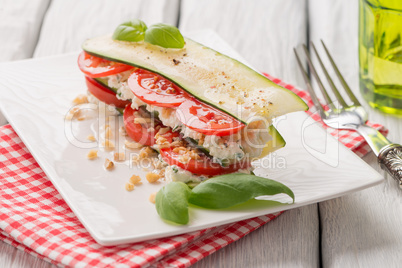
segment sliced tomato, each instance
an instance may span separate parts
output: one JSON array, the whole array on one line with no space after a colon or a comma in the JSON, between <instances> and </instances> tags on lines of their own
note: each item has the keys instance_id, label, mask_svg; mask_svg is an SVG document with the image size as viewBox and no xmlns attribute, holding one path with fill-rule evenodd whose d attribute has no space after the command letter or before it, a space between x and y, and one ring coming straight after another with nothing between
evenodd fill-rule
<instances>
[{"instance_id":1,"label":"sliced tomato","mask_svg":"<svg viewBox=\"0 0 402 268\"><path fill-rule=\"evenodd\" d=\"M123 118L127 134L135 141L139 143L144 145L151 146L155 144L155 139L154 137L161 125L159 124L154 125L153 129L150 129L150 125L148 128L145 124L135 123L135 112L139 111L136 109L132 109L131 105L127 105L124 111Z\"/></svg>"},{"instance_id":2,"label":"sliced tomato","mask_svg":"<svg viewBox=\"0 0 402 268\"><path fill-rule=\"evenodd\" d=\"M246 160L235 163L228 166L224 167L217 163L212 162L211 158L210 158L202 154L198 160L191 159L188 163L183 163L179 161L180 155L172 150L175 149L171 147L169 148L163 148L160 152L163 159L165 161L170 165L176 165L183 169L188 171L194 174L212 176L226 174L235 172L240 169L244 169L250 167L250 161Z\"/></svg>"},{"instance_id":3,"label":"sliced tomato","mask_svg":"<svg viewBox=\"0 0 402 268\"><path fill-rule=\"evenodd\" d=\"M127 105L124 111L123 118L127 134L135 141L139 143L144 145L151 146L155 144L155 135L163 125L159 121L155 121L151 129L151 124L145 124L135 123L135 113L140 111L137 109L132 109L131 105ZM161 135L170 143L174 142L172 138L180 136L178 132L169 131Z\"/></svg>"},{"instance_id":4,"label":"sliced tomato","mask_svg":"<svg viewBox=\"0 0 402 268\"><path fill-rule=\"evenodd\" d=\"M244 124L223 112L219 110L208 105L202 103L193 98L190 98L185 101L177 108L176 113L177 118L185 125L190 128L198 132L208 135L225 136L230 135L236 133L240 130L246 126Z\"/></svg>"},{"instance_id":5,"label":"sliced tomato","mask_svg":"<svg viewBox=\"0 0 402 268\"><path fill-rule=\"evenodd\" d=\"M124 108L126 105L132 103L129 101L117 99L116 95L113 91L91 78L87 77L85 77L87 86L89 92L93 95L99 100L109 105L113 105L118 108Z\"/></svg>"},{"instance_id":6,"label":"sliced tomato","mask_svg":"<svg viewBox=\"0 0 402 268\"><path fill-rule=\"evenodd\" d=\"M94 56L87 53L84 51L79 54L78 61L78 65L81 71L87 76L94 78L104 77L126 71L135 67L128 65L111 61Z\"/></svg>"},{"instance_id":7,"label":"sliced tomato","mask_svg":"<svg viewBox=\"0 0 402 268\"><path fill-rule=\"evenodd\" d=\"M131 75L128 79L128 84L134 95L140 99L144 102L148 104L157 106L162 107L176 107L186 100L184 92L176 85L170 81L161 76L145 70L141 69L136 69Z\"/></svg>"}]
</instances>

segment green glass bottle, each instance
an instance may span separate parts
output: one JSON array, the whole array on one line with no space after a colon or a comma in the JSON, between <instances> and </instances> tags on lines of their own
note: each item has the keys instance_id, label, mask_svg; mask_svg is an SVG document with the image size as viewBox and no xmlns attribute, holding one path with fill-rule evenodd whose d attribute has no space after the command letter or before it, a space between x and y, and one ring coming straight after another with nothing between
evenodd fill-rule
<instances>
[{"instance_id":1,"label":"green glass bottle","mask_svg":"<svg viewBox=\"0 0 402 268\"><path fill-rule=\"evenodd\" d=\"M369 104L373 107L390 114L402 115L402 0L360 0L359 12L359 35L360 87L363 96Z\"/></svg>"}]
</instances>

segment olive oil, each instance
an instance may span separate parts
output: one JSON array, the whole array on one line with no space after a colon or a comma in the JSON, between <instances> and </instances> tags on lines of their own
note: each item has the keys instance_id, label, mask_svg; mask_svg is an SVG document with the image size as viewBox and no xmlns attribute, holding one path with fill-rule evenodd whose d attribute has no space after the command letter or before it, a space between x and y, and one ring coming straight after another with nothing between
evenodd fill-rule
<instances>
[{"instance_id":1,"label":"olive oil","mask_svg":"<svg viewBox=\"0 0 402 268\"><path fill-rule=\"evenodd\" d=\"M360 88L363 96L369 104L373 107L390 114L402 115L402 0L360 0L359 27Z\"/></svg>"}]
</instances>

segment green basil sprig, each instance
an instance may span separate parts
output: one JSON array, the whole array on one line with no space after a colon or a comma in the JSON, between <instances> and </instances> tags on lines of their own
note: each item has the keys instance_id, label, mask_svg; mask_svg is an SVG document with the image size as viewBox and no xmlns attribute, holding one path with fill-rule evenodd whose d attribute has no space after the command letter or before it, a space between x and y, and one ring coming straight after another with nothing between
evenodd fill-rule
<instances>
[{"instance_id":1,"label":"green basil sprig","mask_svg":"<svg viewBox=\"0 0 402 268\"><path fill-rule=\"evenodd\" d=\"M180 32L176 27L165 24L160 23L149 26L145 33L145 41L152 44L160 46L166 48L183 48L185 44L184 38Z\"/></svg>"},{"instance_id":2,"label":"green basil sprig","mask_svg":"<svg viewBox=\"0 0 402 268\"><path fill-rule=\"evenodd\" d=\"M288 187L281 183L276 181L249 174L239 173L228 174L215 177L200 184L193 188L189 200L190 203L204 208L219 209L231 207L245 202L249 200L260 196L271 195L282 193L286 194L294 200L294 194Z\"/></svg>"},{"instance_id":3,"label":"green basil sprig","mask_svg":"<svg viewBox=\"0 0 402 268\"><path fill-rule=\"evenodd\" d=\"M148 28L144 22L137 19L136 19L120 24L116 29L113 34L112 38L115 40L127 41L134 42L138 42L143 40L151 44L160 46L166 48L183 48L185 44L184 38L180 32L177 28L171 25L160 23L152 25Z\"/></svg>"},{"instance_id":4,"label":"green basil sprig","mask_svg":"<svg viewBox=\"0 0 402 268\"><path fill-rule=\"evenodd\" d=\"M157 194L155 201L156 209L159 215L165 220L180 224L187 224L189 220L188 205L188 199L191 191L187 185L181 182L171 182L160 189Z\"/></svg>"},{"instance_id":5,"label":"green basil sprig","mask_svg":"<svg viewBox=\"0 0 402 268\"><path fill-rule=\"evenodd\" d=\"M219 209L231 207L243 203L260 196L273 195L281 193L286 194L294 200L294 193L288 187L281 183L276 181L260 177L251 174L235 173L218 176L207 180L194 187L192 190L185 184L181 182L172 182L161 188L156 197L156 208L158 213L163 219L180 224L187 224L189 220L188 207L189 203L200 207L212 209Z\"/></svg>"},{"instance_id":6,"label":"green basil sprig","mask_svg":"<svg viewBox=\"0 0 402 268\"><path fill-rule=\"evenodd\" d=\"M128 41L132 42L136 42L144 40L145 33L147 29L147 28L146 24L142 21L137 19L133 19L133 20L125 22L119 25L114 32L112 38L115 40Z\"/></svg>"}]
</instances>

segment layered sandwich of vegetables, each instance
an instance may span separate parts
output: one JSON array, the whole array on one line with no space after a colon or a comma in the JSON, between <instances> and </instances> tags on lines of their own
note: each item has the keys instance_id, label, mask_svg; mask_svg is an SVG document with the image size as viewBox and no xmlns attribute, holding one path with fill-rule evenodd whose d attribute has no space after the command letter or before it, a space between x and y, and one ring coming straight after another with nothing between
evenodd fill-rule
<instances>
[{"instance_id":1,"label":"layered sandwich of vegetables","mask_svg":"<svg viewBox=\"0 0 402 268\"><path fill-rule=\"evenodd\" d=\"M149 146L159 152L161 157L168 165L165 174L166 179L173 181L192 182L199 182L214 176L236 172L250 173L252 160L263 156L285 145L284 140L272 125L273 118L291 112L304 110L308 107L298 96L274 83L264 76L241 63L231 58L180 35L182 46L165 46L167 35L163 36L161 42L155 41L155 35L150 39L116 38L116 33L87 40L82 46L83 51L79 56L78 63L81 70L85 75L89 93L98 100L122 110L127 134L136 142Z\"/></svg>"}]
</instances>

